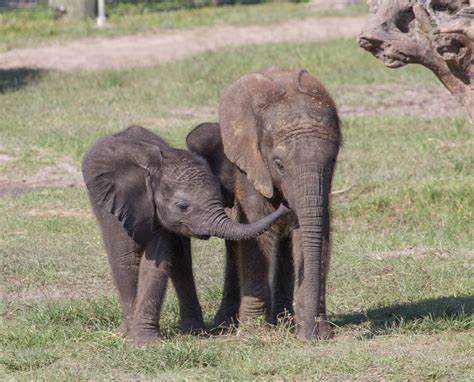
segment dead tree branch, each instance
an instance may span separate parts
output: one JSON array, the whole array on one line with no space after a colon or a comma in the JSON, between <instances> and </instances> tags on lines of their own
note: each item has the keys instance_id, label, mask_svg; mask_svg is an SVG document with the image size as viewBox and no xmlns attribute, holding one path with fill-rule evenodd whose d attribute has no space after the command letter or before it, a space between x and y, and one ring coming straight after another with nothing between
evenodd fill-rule
<instances>
[{"instance_id":1,"label":"dead tree branch","mask_svg":"<svg viewBox=\"0 0 474 382\"><path fill-rule=\"evenodd\" d=\"M417 0L368 0L371 14L367 24L358 37L359 46L369 51L380 60L389 68L398 68L411 63L423 65L432 71L463 107L474 130L474 0Z\"/></svg>"}]
</instances>

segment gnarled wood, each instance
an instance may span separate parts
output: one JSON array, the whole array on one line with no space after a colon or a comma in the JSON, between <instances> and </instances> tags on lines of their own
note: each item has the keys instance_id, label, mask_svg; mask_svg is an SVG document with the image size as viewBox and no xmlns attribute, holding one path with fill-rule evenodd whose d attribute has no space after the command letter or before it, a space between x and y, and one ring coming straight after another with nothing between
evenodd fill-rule
<instances>
[{"instance_id":1,"label":"gnarled wood","mask_svg":"<svg viewBox=\"0 0 474 382\"><path fill-rule=\"evenodd\" d=\"M371 15L367 24L358 37L358 45L370 52L390 68L397 68L411 63L420 64L431 70L464 108L474 130L474 0L368 0Z\"/></svg>"}]
</instances>

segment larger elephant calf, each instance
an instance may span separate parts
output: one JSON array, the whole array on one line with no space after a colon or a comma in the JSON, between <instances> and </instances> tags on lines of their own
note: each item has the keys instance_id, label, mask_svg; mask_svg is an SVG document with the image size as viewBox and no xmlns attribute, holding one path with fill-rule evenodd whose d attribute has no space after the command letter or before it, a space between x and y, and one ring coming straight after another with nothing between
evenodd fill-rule
<instances>
[{"instance_id":1,"label":"larger elephant calf","mask_svg":"<svg viewBox=\"0 0 474 382\"><path fill-rule=\"evenodd\" d=\"M219 108L219 124L201 124L187 138L189 148L207 159L226 190L235 198L235 205L242 223L258 221L267 214L276 211L281 202L287 205L294 211L294 216L288 215L260 237L235 243L227 243L226 281L221 306L215 318L217 324L237 318L241 324L250 321L263 314L272 322L285 312L293 313L293 285L296 278L297 286L295 317L298 336L306 341L332 336L332 328L327 320L325 299L330 237L329 201L332 178L341 141L339 120L335 105L328 92L319 81L304 70L294 72L276 68L271 68L264 72L245 75L228 87L221 100Z\"/></svg>"}]
</instances>

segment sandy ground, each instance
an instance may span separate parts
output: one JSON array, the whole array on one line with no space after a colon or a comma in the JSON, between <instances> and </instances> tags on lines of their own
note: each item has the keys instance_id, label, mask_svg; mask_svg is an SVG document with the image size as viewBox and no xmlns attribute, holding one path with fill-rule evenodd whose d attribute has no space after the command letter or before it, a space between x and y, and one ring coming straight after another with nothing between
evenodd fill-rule
<instances>
[{"instance_id":1,"label":"sandy ground","mask_svg":"<svg viewBox=\"0 0 474 382\"><path fill-rule=\"evenodd\" d=\"M405 114L416 115L428 118L432 118L459 115L463 115L463 111L454 98L444 86L438 82L431 82L429 83L391 83L370 85L354 86L343 86L339 87L332 92L342 118L354 116L383 114L398 115Z\"/></svg>"},{"instance_id":2,"label":"sandy ground","mask_svg":"<svg viewBox=\"0 0 474 382\"><path fill-rule=\"evenodd\" d=\"M14 193L14 194L45 189L56 189L74 187L83 187L84 185L81 172L74 166L67 164L56 166L49 166L44 168L32 175L19 177L17 176L12 177L0 176L0 197L9 193Z\"/></svg>"},{"instance_id":3,"label":"sandy ground","mask_svg":"<svg viewBox=\"0 0 474 382\"><path fill-rule=\"evenodd\" d=\"M151 66L177 60L204 52L230 47L290 41L316 41L327 40L339 37L355 37L365 24L365 17L327 17L294 20L272 25L235 26L223 25L196 28L189 30L137 35L114 38L95 38L83 39L66 43L48 45L32 48L14 49L0 54L0 69L29 68L51 69L64 71L113 69Z\"/></svg>"}]
</instances>

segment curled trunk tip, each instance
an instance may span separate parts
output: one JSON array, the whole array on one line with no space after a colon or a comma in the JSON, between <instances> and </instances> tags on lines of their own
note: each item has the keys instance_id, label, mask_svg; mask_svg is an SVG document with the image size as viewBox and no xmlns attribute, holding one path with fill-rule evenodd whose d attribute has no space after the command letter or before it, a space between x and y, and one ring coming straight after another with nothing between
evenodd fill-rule
<instances>
[{"instance_id":1,"label":"curled trunk tip","mask_svg":"<svg viewBox=\"0 0 474 382\"><path fill-rule=\"evenodd\" d=\"M255 222L247 224L243 224L236 222L231 219L224 213L221 214L219 219L217 219L215 224L210 228L209 232L203 233L205 234L219 237L228 240L244 240L256 237L265 232L282 216L290 212L291 210L281 204L277 210L270 214Z\"/></svg>"}]
</instances>

